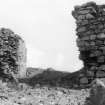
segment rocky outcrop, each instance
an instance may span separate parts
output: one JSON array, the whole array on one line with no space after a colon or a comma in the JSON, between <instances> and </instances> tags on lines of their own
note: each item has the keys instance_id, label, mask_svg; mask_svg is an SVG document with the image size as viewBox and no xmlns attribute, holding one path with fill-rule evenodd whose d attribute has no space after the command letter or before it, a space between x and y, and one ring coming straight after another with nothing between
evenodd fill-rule
<instances>
[{"instance_id":1,"label":"rocky outcrop","mask_svg":"<svg viewBox=\"0 0 105 105\"><path fill-rule=\"evenodd\" d=\"M96 78L104 78L105 76L105 5L98 5L94 2L89 2L79 6L75 6L75 8L72 12L73 17L76 19L76 23L77 27L76 29L77 41L77 45L79 49L80 53L79 58L83 61L84 67L84 69L85 75L81 76L80 83L80 84L84 84L84 80L87 83L88 80L89 82Z\"/></svg>"},{"instance_id":2,"label":"rocky outcrop","mask_svg":"<svg viewBox=\"0 0 105 105\"><path fill-rule=\"evenodd\" d=\"M1 77L6 78L4 77L11 78L17 78L22 77L23 72L27 71L26 70L26 50L24 42L22 38L9 29L3 28L1 28L0 31L0 77L3 78Z\"/></svg>"}]
</instances>

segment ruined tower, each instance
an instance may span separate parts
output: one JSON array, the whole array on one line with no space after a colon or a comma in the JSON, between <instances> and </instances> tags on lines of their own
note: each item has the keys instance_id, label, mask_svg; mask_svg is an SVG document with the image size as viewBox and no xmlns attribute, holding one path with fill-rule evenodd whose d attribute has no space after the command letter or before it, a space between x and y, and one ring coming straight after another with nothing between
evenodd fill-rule
<instances>
[{"instance_id":1,"label":"ruined tower","mask_svg":"<svg viewBox=\"0 0 105 105\"><path fill-rule=\"evenodd\" d=\"M76 24L77 26L76 30L77 40L77 45L80 53L79 57L81 61L82 59L84 66L84 72L88 82L89 79L92 80L96 78L105 78L105 5L98 5L94 2L89 2L84 4L83 4L80 6L75 6L75 8L72 12L73 17L76 19Z\"/></svg>"},{"instance_id":2,"label":"ruined tower","mask_svg":"<svg viewBox=\"0 0 105 105\"><path fill-rule=\"evenodd\" d=\"M3 78L1 77L6 78L4 77L11 78L13 76L15 76L15 78L20 78L24 76L26 71L26 49L24 40L18 35L14 33L14 32L9 29L3 28L1 28L0 31L0 77Z\"/></svg>"}]
</instances>

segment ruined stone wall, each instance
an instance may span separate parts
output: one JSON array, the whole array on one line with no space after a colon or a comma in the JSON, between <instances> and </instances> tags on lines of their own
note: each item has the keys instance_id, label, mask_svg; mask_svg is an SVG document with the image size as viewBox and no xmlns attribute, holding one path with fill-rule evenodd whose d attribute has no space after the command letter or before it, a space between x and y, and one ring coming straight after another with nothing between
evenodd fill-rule
<instances>
[{"instance_id":1,"label":"ruined stone wall","mask_svg":"<svg viewBox=\"0 0 105 105\"><path fill-rule=\"evenodd\" d=\"M17 35L12 31L9 29L1 28L0 31L0 78L3 78L1 77L6 78L4 77L11 78L12 76L16 76L14 77L19 78L23 76L23 71L25 74L26 68L26 49L25 44L21 37Z\"/></svg>"},{"instance_id":2,"label":"ruined stone wall","mask_svg":"<svg viewBox=\"0 0 105 105\"><path fill-rule=\"evenodd\" d=\"M94 2L89 2L79 6L75 6L75 8L72 12L73 17L76 19L76 23L77 27L76 29L77 41L77 45L79 49L80 53L79 58L83 61L84 67L85 72L90 72L90 76L93 78L101 78L105 77L105 5L98 5Z\"/></svg>"}]
</instances>

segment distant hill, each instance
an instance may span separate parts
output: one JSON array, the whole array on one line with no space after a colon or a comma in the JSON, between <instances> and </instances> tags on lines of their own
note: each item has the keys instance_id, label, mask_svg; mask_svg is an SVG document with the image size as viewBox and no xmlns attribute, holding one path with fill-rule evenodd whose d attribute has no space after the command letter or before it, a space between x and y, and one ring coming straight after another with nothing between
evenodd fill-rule
<instances>
[{"instance_id":1,"label":"distant hill","mask_svg":"<svg viewBox=\"0 0 105 105\"><path fill-rule=\"evenodd\" d=\"M52 68L43 69L39 68L27 68L27 77L19 80L21 82L23 82L29 85L34 87L35 86L38 84L41 86L47 85L47 86L51 85L49 86L53 86L57 87L56 86L62 87L66 88L64 87L71 88L77 88L81 87L79 88L84 88L85 86L87 87L88 85L82 85L82 87L80 85L80 77L81 73L83 76L84 72L84 68L78 71L70 73L70 72L61 71L55 70Z\"/></svg>"},{"instance_id":2,"label":"distant hill","mask_svg":"<svg viewBox=\"0 0 105 105\"><path fill-rule=\"evenodd\" d=\"M51 84L55 85L58 81L60 81L61 78L66 76L66 74L67 76L69 72L64 72L55 70L52 68L43 69L39 68L33 68L29 67L28 69L27 67L27 78L21 79L20 82L24 82L30 85L34 85L39 83L40 84Z\"/></svg>"},{"instance_id":3,"label":"distant hill","mask_svg":"<svg viewBox=\"0 0 105 105\"><path fill-rule=\"evenodd\" d=\"M52 79L57 78L63 75L64 77L64 75L69 73L70 72L66 72L62 71L64 72L55 70L52 68L43 69L39 68L33 68L29 67L28 69L27 67L27 78L32 78L32 77L40 75L42 77L48 79Z\"/></svg>"},{"instance_id":4,"label":"distant hill","mask_svg":"<svg viewBox=\"0 0 105 105\"><path fill-rule=\"evenodd\" d=\"M37 68L28 67L27 70L26 74L27 78L30 78L43 72L44 70L45 72L45 69Z\"/></svg>"}]
</instances>

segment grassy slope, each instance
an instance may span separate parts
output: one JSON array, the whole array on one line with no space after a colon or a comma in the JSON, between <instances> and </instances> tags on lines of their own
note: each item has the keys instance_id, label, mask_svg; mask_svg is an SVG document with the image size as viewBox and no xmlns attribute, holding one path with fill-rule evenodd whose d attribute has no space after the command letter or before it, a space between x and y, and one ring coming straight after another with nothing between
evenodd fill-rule
<instances>
[{"instance_id":1,"label":"grassy slope","mask_svg":"<svg viewBox=\"0 0 105 105\"><path fill-rule=\"evenodd\" d=\"M27 71L31 71L27 74L30 74L26 77L28 78L25 78L18 81L26 83L29 85L34 86L37 84L44 85L42 86L46 85L57 86L63 87L67 87L72 88L73 86L73 84L77 84L79 83L78 80L78 76L80 72L81 71L79 71L72 73L63 71L62 73L62 71L58 71L50 68L46 69L34 68L27 68Z\"/></svg>"}]
</instances>

